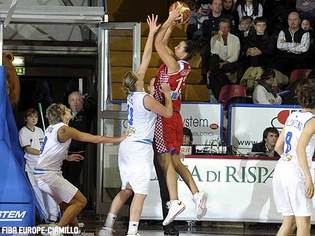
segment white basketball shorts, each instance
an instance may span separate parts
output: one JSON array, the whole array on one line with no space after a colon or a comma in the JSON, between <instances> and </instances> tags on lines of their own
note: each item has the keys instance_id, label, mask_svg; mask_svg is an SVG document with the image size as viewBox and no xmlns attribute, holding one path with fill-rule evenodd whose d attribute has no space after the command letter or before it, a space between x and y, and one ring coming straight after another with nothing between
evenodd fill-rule
<instances>
[{"instance_id":1,"label":"white basketball shorts","mask_svg":"<svg viewBox=\"0 0 315 236\"><path fill-rule=\"evenodd\" d=\"M275 203L278 211L280 213L284 216L311 216L313 207L312 203L312 199L306 198L305 193L306 193L305 180L302 170L297 166L289 161L279 161L276 166L273 177L273 191Z\"/></svg>"},{"instance_id":2,"label":"white basketball shorts","mask_svg":"<svg viewBox=\"0 0 315 236\"><path fill-rule=\"evenodd\" d=\"M122 189L133 189L134 193L143 194L148 194L150 181L153 168L153 160L154 154L152 144L144 143L128 140L129 141L124 141L120 144L118 158L119 168L122 184Z\"/></svg>"},{"instance_id":3,"label":"white basketball shorts","mask_svg":"<svg viewBox=\"0 0 315 236\"><path fill-rule=\"evenodd\" d=\"M77 192L78 188L76 187L63 177L61 173L57 172L50 171L44 174L37 174L35 175L38 186L41 190L47 193L52 196L53 199L59 204L62 202L69 203Z\"/></svg>"}]
</instances>

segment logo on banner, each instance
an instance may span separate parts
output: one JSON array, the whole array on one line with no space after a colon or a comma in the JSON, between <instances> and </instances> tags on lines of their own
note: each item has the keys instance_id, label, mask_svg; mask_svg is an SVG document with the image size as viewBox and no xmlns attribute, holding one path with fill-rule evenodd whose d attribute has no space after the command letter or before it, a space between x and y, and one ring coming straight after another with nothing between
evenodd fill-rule
<instances>
[{"instance_id":1,"label":"logo on banner","mask_svg":"<svg viewBox=\"0 0 315 236\"><path fill-rule=\"evenodd\" d=\"M9 211L0 211L0 222L3 221L22 221L26 215L26 211L11 211L7 210Z\"/></svg>"},{"instance_id":2,"label":"logo on banner","mask_svg":"<svg viewBox=\"0 0 315 236\"><path fill-rule=\"evenodd\" d=\"M278 129L282 129L282 128L284 125L289 115L294 112L298 110L283 110L279 112L276 117L274 117L271 121L272 128L273 127Z\"/></svg>"},{"instance_id":3,"label":"logo on banner","mask_svg":"<svg viewBox=\"0 0 315 236\"><path fill-rule=\"evenodd\" d=\"M219 125L215 123L211 123L213 124L210 124L209 128L215 130L219 128Z\"/></svg>"},{"instance_id":4,"label":"logo on banner","mask_svg":"<svg viewBox=\"0 0 315 236\"><path fill-rule=\"evenodd\" d=\"M191 115L189 116L184 117L183 122L184 126L191 129L194 137L194 140L199 137L199 138L204 137L207 139L214 139L214 137L213 136L216 131L219 127L220 126L216 123L211 123L210 125L211 120L205 118L197 117ZM200 140L199 140L199 143L203 143L207 141L205 139L203 142Z\"/></svg>"},{"instance_id":5,"label":"logo on banner","mask_svg":"<svg viewBox=\"0 0 315 236\"><path fill-rule=\"evenodd\" d=\"M193 116L189 116L191 117L184 118L184 126L189 128L194 127L194 128L199 127L209 127L209 123L208 119L202 118L194 118Z\"/></svg>"},{"instance_id":6,"label":"logo on banner","mask_svg":"<svg viewBox=\"0 0 315 236\"><path fill-rule=\"evenodd\" d=\"M234 183L254 183L265 184L271 181L272 177L273 179L274 168L270 168L266 166L247 166L249 167L244 166L240 167L230 166L225 166L219 170L213 170L201 168L197 165L195 165L190 168L186 165L186 166L190 171L193 178L199 182ZM156 176L150 180L153 181L158 181ZM184 181L179 175L178 180L180 181Z\"/></svg>"},{"instance_id":7,"label":"logo on banner","mask_svg":"<svg viewBox=\"0 0 315 236\"><path fill-rule=\"evenodd\" d=\"M192 116L190 116L183 119L184 126L190 128L208 128L212 130L215 130L219 128L219 124L215 123L208 124L211 122L208 119L204 118L196 118Z\"/></svg>"}]
</instances>

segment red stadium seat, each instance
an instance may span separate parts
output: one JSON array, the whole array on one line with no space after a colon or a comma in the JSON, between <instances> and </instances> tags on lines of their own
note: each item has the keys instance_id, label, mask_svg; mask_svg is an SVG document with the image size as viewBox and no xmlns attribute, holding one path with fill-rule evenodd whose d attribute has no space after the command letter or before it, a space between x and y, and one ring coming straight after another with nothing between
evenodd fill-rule
<instances>
[{"instance_id":1,"label":"red stadium seat","mask_svg":"<svg viewBox=\"0 0 315 236\"><path fill-rule=\"evenodd\" d=\"M246 87L240 85L236 85L232 84L234 85L225 85L225 86L221 88L218 101L221 103L226 107L229 102L231 98L236 97L246 97Z\"/></svg>"},{"instance_id":2,"label":"red stadium seat","mask_svg":"<svg viewBox=\"0 0 315 236\"><path fill-rule=\"evenodd\" d=\"M296 69L292 71L290 76L290 80L289 83L291 84L296 81L300 79L302 77L307 77L311 70L309 69Z\"/></svg>"}]
</instances>

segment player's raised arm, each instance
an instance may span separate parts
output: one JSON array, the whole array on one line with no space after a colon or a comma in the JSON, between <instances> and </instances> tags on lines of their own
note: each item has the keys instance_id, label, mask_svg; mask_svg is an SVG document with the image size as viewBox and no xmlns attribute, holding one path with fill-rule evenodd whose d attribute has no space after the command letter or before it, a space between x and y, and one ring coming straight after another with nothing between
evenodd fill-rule
<instances>
[{"instance_id":1,"label":"player's raised arm","mask_svg":"<svg viewBox=\"0 0 315 236\"><path fill-rule=\"evenodd\" d=\"M145 46L141 62L140 66L137 72L136 72L138 76L139 80L139 82L143 81L143 79L144 77L150 62L152 53L153 43L155 33L157 32L160 26L161 25L157 25L158 15L156 15L152 14L150 18L150 16L147 17L147 23L149 27L149 32L147 40Z\"/></svg>"},{"instance_id":2,"label":"player's raised arm","mask_svg":"<svg viewBox=\"0 0 315 236\"><path fill-rule=\"evenodd\" d=\"M167 30L162 41L162 42L164 45L164 46L169 54L174 57L174 53L170 47L169 46L169 40L171 35L173 31L176 26L177 23L175 21Z\"/></svg>"},{"instance_id":3,"label":"player's raised arm","mask_svg":"<svg viewBox=\"0 0 315 236\"><path fill-rule=\"evenodd\" d=\"M173 73L178 71L179 70L179 66L174 56L170 55L169 51L165 45L165 39L164 39L168 29L180 16L179 8L174 9L176 10L171 11L168 18L163 24L161 28L156 37L155 43L155 47L162 61L165 63L168 68L168 73Z\"/></svg>"}]
</instances>

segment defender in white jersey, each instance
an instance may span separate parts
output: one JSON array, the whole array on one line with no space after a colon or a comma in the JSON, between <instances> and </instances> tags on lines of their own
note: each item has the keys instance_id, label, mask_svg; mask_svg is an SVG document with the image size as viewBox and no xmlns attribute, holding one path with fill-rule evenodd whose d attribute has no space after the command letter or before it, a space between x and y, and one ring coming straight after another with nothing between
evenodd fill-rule
<instances>
[{"instance_id":1,"label":"defender in white jersey","mask_svg":"<svg viewBox=\"0 0 315 236\"><path fill-rule=\"evenodd\" d=\"M58 226L62 227L68 225L77 226L77 222L76 217L86 205L86 199L79 190L62 176L61 167L63 160L67 159L69 161L79 161L83 158L81 155L75 154L68 156L68 149L72 139L83 142L100 143L118 143L125 139L125 136L117 138L105 137L81 132L67 125L72 117L71 110L62 104L52 104L47 108L46 115L50 125L46 130L43 144L41 147L41 153L38 162L34 171L39 188L50 195L60 206L63 213Z\"/></svg>"},{"instance_id":2,"label":"defender in white jersey","mask_svg":"<svg viewBox=\"0 0 315 236\"><path fill-rule=\"evenodd\" d=\"M42 222L50 223L51 222L56 222L59 214L59 207L52 197L46 193L40 190L36 182L33 172L36 166L39 159L40 151L40 147L44 139L44 134L41 128L37 127L36 125L38 121L38 113L35 109L31 108L26 111L24 118L25 122L25 126L20 129L19 134L19 138L20 144L24 151L25 152L24 157L26 160L25 167L25 171L30 182L34 193L36 204L36 208L38 212L39 217Z\"/></svg>"},{"instance_id":3,"label":"defender in white jersey","mask_svg":"<svg viewBox=\"0 0 315 236\"><path fill-rule=\"evenodd\" d=\"M159 28L156 24L157 20L157 16L153 16L146 18L150 29L139 70L135 73L131 72L126 73L123 80L123 86L128 95L127 100L129 136L120 144L119 153L119 168L122 184L122 190L116 196L113 201L104 226L100 231L98 235L103 236L112 235L112 228L118 213L130 196L134 193L133 199L131 204L130 213L130 218L128 230L128 235L138 235L138 227L144 201L148 191L151 174L153 167L153 149L152 144L154 133L156 118L156 114L167 117L171 117L173 112L171 98L171 91L169 85L163 84L162 89L165 96L165 106L156 101L152 96L144 92L143 81L144 76L149 64L152 52L152 47L154 35Z\"/></svg>"},{"instance_id":4,"label":"defender in white jersey","mask_svg":"<svg viewBox=\"0 0 315 236\"><path fill-rule=\"evenodd\" d=\"M277 236L290 235L294 232L295 224L297 228L297 235L301 235L306 236L310 235L310 219L313 210L312 199L314 192L314 186L310 170L315 147L315 85L314 81L310 80L299 89L298 94L298 101L304 110L293 112L287 119L285 125L277 142L275 149L281 156L275 168L273 179L273 189L274 197L277 209L283 216L283 220L282 225L278 232Z\"/></svg>"}]
</instances>

